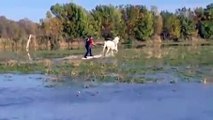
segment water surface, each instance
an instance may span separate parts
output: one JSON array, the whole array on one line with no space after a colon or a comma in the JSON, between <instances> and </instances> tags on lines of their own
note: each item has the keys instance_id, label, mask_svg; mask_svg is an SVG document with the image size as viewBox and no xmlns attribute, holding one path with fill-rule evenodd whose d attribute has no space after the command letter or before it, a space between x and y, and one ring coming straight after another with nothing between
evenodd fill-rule
<instances>
[{"instance_id":1,"label":"water surface","mask_svg":"<svg viewBox=\"0 0 213 120\"><path fill-rule=\"evenodd\" d=\"M213 120L213 85L211 84L177 82L174 85L167 82L143 84L131 84L111 83L93 84L93 87L86 88L82 85L75 82L70 82L65 84L62 82L50 81L50 76L48 76L37 74L0 74L0 120L143 120L141 119L148 120ZM176 79L175 77L170 79Z\"/></svg>"}]
</instances>

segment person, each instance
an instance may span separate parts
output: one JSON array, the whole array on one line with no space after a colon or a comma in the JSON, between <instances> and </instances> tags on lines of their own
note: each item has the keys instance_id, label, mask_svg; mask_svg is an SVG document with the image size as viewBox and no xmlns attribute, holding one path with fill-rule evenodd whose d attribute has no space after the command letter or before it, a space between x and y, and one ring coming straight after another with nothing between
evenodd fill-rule
<instances>
[{"instance_id":1,"label":"person","mask_svg":"<svg viewBox=\"0 0 213 120\"><path fill-rule=\"evenodd\" d=\"M91 36L89 36L86 40L85 44L86 52L84 56L84 58L87 58L88 54L91 56L93 56L92 52L92 48L95 44L94 43L93 37Z\"/></svg>"}]
</instances>

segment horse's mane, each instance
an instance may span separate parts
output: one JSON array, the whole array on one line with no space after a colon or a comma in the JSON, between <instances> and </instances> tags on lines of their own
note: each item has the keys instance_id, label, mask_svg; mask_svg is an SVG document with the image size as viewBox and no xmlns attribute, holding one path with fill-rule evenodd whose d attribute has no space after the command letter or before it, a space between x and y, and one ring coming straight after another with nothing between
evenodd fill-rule
<instances>
[{"instance_id":1,"label":"horse's mane","mask_svg":"<svg viewBox=\"0 0 213 120\"><path fill-rule=\"evenodd\" d=\"M117 44L118 43L120 38L119 37L115 37L113 41L113 42Z\"/></svg>"}]
</instances>

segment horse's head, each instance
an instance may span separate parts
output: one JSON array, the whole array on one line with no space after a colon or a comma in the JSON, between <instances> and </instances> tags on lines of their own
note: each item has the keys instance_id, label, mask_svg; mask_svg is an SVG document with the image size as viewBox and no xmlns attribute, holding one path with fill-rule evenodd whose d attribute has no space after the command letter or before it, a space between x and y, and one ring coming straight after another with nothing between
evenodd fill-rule
<instances>
[{"instance_id":1,"label":"horse's head","mask_svg":"<svg viewBox=\"0 0 213 120\"><path fill-rule=\"evenodd\" d=\"M113 42L116 44L120 43L119 42L119 38L120 39L118 36L114 38Z\"/></svg>"}]
</instances>

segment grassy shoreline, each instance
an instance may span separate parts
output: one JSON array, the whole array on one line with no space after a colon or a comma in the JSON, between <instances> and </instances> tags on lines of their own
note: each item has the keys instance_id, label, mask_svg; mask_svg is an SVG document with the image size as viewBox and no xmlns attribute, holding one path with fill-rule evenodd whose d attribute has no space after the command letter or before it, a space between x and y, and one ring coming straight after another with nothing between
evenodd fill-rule
<instances>
[{"instance_id":1,"label":"grassy shoreline","mask_svg":"<svg viewBox=\"0 0 213 120\"><path fill-rule=\"evenodd\" d=\"M37 73L53 75L60 76L67 76L73 79L80 79L86 81L108 81L129 82L144 83L147 81L157 81L154 79L150 79L144 76L148 74L153 74L161 72L166 72L173 69L173 68L177 69L176 74L184 78L199 78L201 79L206 76L212 74L213 62L213 46L195 46L197 47L189 46L179 46L175 47L163 47L159 48L145 47L141 49L120 49L118 54L114 57L105 58L89 60L84 61L79 59L84 52L84 49L71 51L66 50L58 51L41 51L35 52L32 56L40 59L35 59L34 61L24 60L8 60L0 62L0 73L6 73L10 72L15 73ZM80 56L80 57L76 59L72 59L60 60L56 61L55 58L61 58L69 55ZM100 48L94 49L95 54L98 54L101 50Z\"/></svg>"}]
</instances>

